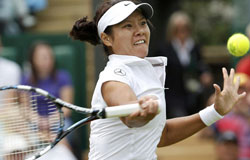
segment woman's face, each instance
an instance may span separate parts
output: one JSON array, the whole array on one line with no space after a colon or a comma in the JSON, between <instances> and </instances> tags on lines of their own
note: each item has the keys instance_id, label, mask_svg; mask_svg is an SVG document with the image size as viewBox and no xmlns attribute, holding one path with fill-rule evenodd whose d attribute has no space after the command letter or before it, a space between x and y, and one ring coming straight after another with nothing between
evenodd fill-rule
<instances>
[{"instance_id":1,"label":"woman's face","mask_svg":"<svg viewBox=\"0 0 250 160\"><path fill-rule=\"evenodd\" d=\"M131 55L136 56L142 58L146 57L148 55L148 51L150 38L150 30L148 26L147 22L145 18L141 13L140 11L136 11L133 13L126 19L120 23L116 25L112 26L112 32L110 36L107 37L110 39L110 45L107 47L111 47L112 50L114 54L127 55Z\"/></svg>"},{"instance_id":2,"label":"woman's face","mask_svg":"<svg viewBox=\"0 0 250 160\"><path fill-rule=\"evenodd\" d=\"M35 52L33 58L33 62L35 67L38 72L38 76L40 74L46 75L44 74L48 75L50 74L54 66L54 59L53 55L52 50L51 48L45 45L40 45L36 47Z\"/></svg>"},{"instance_id":3,"label":"woman's face","mask_svg":"<svg viewBox=\"0 0 250 160\"><path fill-rule=\"evenodd\" d=\"M175 35L176 37L177 38L182 41L185 41L188 37L189 39L190 33L190 31L187 23L185 22L178 22L176 25Z\"/></svg>"}]
</instances>

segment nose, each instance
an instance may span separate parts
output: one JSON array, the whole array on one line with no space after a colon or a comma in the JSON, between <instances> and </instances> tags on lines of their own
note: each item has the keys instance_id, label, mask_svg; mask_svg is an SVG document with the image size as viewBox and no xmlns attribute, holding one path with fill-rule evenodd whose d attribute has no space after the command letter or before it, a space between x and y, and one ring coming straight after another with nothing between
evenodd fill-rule
<instances>
[{"instance_id":1,"label":"nose","mask_svg":"<svg viewBox=\"0 0 250 160\"><path fill-rule=\"evenodd\" d=\"M136 36L140 36L144 34L144 29L141 25L137 24L135 28L135 34Z\"/></svg>"}]
</instances>

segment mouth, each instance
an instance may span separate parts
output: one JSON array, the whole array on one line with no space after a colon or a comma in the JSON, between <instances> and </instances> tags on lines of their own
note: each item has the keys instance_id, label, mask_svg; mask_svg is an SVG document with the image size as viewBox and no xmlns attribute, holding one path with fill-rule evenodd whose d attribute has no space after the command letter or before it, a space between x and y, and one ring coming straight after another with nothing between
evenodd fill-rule
<instances>
[{"instance_id":1,"label":"mouth","mask_svg":"<svg viewBox=\"0 0 250 160\"><path fill-rule=\"evenodd\" d=\"M135 42L134 45L146 44L145 43L147 42L144 40L139 40Z\"/></svg>"}]
</instances>

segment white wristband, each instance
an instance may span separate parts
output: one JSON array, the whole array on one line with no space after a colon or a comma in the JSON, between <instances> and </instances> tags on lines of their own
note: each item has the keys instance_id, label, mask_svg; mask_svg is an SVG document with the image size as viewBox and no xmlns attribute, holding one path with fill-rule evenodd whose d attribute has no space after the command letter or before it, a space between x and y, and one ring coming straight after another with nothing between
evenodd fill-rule
<instances>
[{"instance_id":1,"label":"white wristband","mask_svg":"<svg viewBox=\"0 0 250 160\"><path fill-rule=\"evenodd\" d=\"M214 104L212 105L208 107L207 107L199 112L200 117L204 124L206 124L206 126L209 126L218 120L222 119L225 116L221 116L216 110L215 111Z\"/></svg>"}]
</instances>

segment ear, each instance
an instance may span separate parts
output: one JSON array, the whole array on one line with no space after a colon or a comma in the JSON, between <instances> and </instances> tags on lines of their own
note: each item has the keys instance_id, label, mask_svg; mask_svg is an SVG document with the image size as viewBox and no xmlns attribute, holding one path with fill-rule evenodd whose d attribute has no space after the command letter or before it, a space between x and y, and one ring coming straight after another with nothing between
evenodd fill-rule
<instances>
[{"instance_id":1,"label":"ear","mask_svg":"<svg viewBox=\"0 0 250 160\"><path fill-rule=\"evenodd\" d=\"M110 36L103 32L102 34L101 32L101 39L104 45L110 47L112 46L112 38Z\"/></svg>"}]
</instances>

